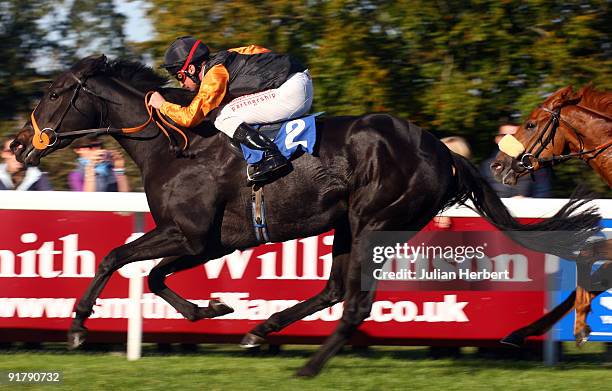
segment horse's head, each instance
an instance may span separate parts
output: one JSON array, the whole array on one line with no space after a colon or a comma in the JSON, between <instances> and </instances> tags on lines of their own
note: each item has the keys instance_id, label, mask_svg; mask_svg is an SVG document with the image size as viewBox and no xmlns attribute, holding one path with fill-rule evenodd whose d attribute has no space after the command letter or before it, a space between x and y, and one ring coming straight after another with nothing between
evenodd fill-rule
<instances>
[{"instance_id":1,"label":"horse's head","mask_svg":"<svg viewBox=\"0 0 612 391\"><path fill-rule=\"evenodd\" d=\"M514 135L506 135L499 143L500 152L490 167L495 178L502 183L509 185L515 185L519 177L542 167L542 162L554 155L560 155L567 146L566 133L558 130L562 124L560 117L560 111L562 107L576 102L580 97L574 93L571 85L557 91L546 99L544 103L532 111L525 122L521 125Z\"/></svg>"},{"instance_id":2,"label":"horse's head","mask_svg":"<svg viewBox=\"0 0 612 391\"><path fill-rule=\"evenodd\" d=\"M11 144L11 149L20 162L30 165L38 165L41 158L55 150L63 148L70 144L76 137L62 137L63 133L98 125L101 119L99 107L95 93L86 87L87 79L106 65L106 56L89 56L75 64L70 70L59 75L47 90L30 116L30 120L20 131Z\"/></svg>"}]
</instances>

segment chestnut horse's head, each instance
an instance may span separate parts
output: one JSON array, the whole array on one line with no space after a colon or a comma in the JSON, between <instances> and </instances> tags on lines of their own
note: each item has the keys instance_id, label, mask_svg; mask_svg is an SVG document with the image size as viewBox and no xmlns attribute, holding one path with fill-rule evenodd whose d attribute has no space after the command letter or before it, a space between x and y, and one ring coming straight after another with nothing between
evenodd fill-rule
<instances>
[{"instance_id":1,"label":"chestnut horse's head","mask_svg":"<svg viewBox=\"0 0 612 391\"><path fill-rule=\"evenodd\" d=\"M578 93L574 92L572 86L567 86L557 91L547 98L545 102L532 111L525 122L520 126L514 135L506 135L499 143L500 152L490 167L495 178L502 183L509 185L515 185L519 177L524 175L533 170L538 170L544 163L566 151L568 147L568 135L572 131L566 127L570 124L561 117L561 109L578 103L582 95L582 90Z\"/></svg>"},{"instance_id":2,"label":"chestnut horse's head","mask_svg":"<svg viewBox=\"0 0 612 391\"><path fill-rule=\"evenodd\" d=\"M85 85L88 77L93 75L106 64L106 56L97 56L87 57L76 64L68 71L60 74L46 91L31 115L30 120L19 132L10 147L19 161L29 165L38 165L41 158L55 150L63 148L70 144L75 137L57 137L63 133L95 126L101 121L95 95Z\"/></svg>"}]
</instances>

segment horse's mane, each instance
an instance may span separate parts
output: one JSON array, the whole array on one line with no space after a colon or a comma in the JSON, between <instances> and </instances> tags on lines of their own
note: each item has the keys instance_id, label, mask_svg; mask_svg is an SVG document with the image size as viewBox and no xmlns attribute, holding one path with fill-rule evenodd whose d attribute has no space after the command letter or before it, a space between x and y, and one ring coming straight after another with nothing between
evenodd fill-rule
<instances>
[{"instance_id":1,"label":"horse's mane","mask_svg":"<svg viewBox=\"0 0 612 391\"><path fill-rule=\"evenodd\" d=\"M598 91L590 84L580 88L582 89L578 92L578 96L581 96L580 105L596 110L603 113L612 113L612 93L605 91Z\"/></svg>"},{"instance_id":2,"label":"horse's mane","mask_svg":"<svg viewBox=\"0 0 612 391\"><path fill-rule=\"evenodd\" d=\"M71 68L72 72L80 77L88 77L102 75L116 78L126 82L133 87L143 92L163 88L168 82L168 78L160 75L151 68L139 62L125 59L109 60L103 55L99 56L90 56L82 59Z\"/></svg>"},{"instance_id":3,"label":"horse's mane","mask_svg":"<svg viewBox=\"0 0 612 391\"><path fill-rule=\"evenodd\" d=\"M155 89L158 89L168 83L168 78L162 76L157 73L150 67L138 62L122 59L111 61L108 62L102 71L103 74L128 82L133 87L144 92Z\"/></svg>"}]
</instances>

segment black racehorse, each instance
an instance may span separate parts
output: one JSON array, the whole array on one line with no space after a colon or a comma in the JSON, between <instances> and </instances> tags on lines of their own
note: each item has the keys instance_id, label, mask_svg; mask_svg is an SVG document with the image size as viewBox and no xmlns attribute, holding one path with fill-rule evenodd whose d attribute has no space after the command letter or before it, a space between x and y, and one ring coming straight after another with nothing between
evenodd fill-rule
<instances>
[{"instance_id":1,"label":"black racehorse","mask_svg":"<svg viewBox=\"0 0 612 391\"><path fill-rule=\"evenodd\" d=\"M410 123L387 114L369 114L361 116L324 118L317 121L319 137L315 155L304 155L294 160L292 172L265 186L270 241L276 242L319 234L334 229L333 264L330 280L324 290L314 297L274 316L245 337L245 344L258 343L269 331L276 331L309 314L344 300L343 315L336 330L297 374L312 377L344 345L370 312L374 294L372 286L362 286L361 274L369 276L368 254L359 250L368 232L388 230L419 231L445 206L470 199L477 210L502 230L528 233L520 238L521 243L535 250L547 249L569 258L598 227L599 216L592 209L577 211L586 201L573 199L552 218L538 224L522 225L514 220L495 193L468 161L452 153L435 137ZM156 227L137 240L113 249L102 261L91 284L77 305L75 318L68 333L69 347L79 347L86 335L85 323L97 298L114 271L131 262L159 258L164 258L149 274L149 288L191 321L223 315L232 309L213 300L208 307L199 307L185 300L165 285L166 275L196 266L234 251L259 245L254 230L244 228L251 225L251 189L245 185L245 161L233 152L225 135L215 131L209 122L186 132L191 142L187 154L170 154L166 137L152 124L134 135L113 135L141 170L147 198ZM31 121L18 134L11 147L20 161L35 166L43 156L68 145L83 133L139 124L148 117L142 99L145 91L162 89L166 80L140 64L122 61L108 62L104 56L85 58L56 78L32 113ZM180 103L189 98L181 90L163 90L164 95ZM542 232L548 230L562 231L543 241Z\"/></svg>"}]
</instances>

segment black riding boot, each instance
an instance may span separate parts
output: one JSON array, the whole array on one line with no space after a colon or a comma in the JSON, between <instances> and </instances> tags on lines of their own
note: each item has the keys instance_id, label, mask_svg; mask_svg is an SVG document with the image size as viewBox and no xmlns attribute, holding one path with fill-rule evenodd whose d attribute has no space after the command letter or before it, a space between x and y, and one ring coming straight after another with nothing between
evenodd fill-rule
<instances>
[{"instance_id":1,"label":"black riding boot","mask_svg":"<svg viewBox=\"0 0 612 391\"><path fill-rule=\"evenodd\" d=\"M234 133L233 139L243 144L249 148L256 150L264 151L264 156L262 160L252 166L253 170L249 175L251 180L255 182L265 180L268 174L281 168L289 164L287 159L282 155L273 141L258 132L246 123L241 123Z\"/></svg>"}]
</instances>

